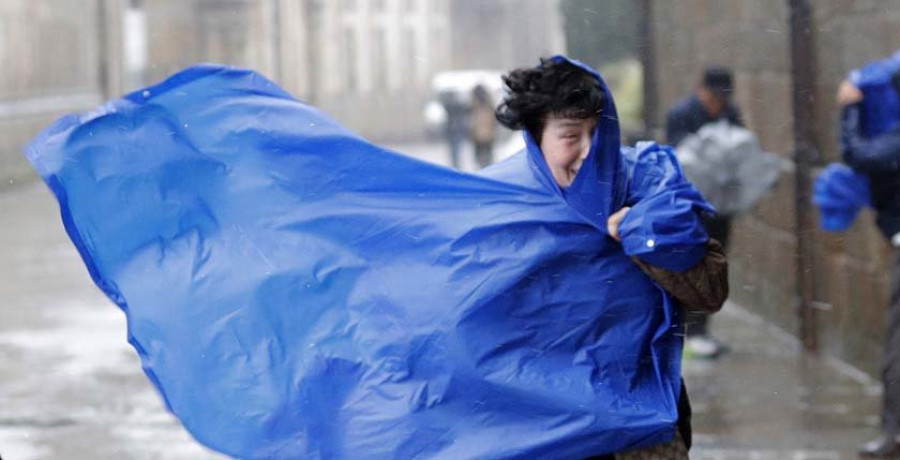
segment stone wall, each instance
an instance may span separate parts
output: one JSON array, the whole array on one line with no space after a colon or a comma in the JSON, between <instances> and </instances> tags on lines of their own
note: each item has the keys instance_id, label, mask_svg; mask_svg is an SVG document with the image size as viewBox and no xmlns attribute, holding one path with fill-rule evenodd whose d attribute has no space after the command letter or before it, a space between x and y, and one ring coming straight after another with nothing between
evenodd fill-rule
<instances>
[{"instance_id":1,"label":"stone wall","mask_svg":"<svg viewBox=\"0 0 900 460\"><path fill-rule=\"evenodd\" d=\"M793 121L789 17L788 0L657 0L652 2L660 113L654 114L658 122L664 124L665 109L693 90L704 67L714 65L731 66L736 76L736 100L741 108L746 125L760 136L764 149L790 160L793 149ZM813 273L816 314L815 325L822 351L840 357L873 374L879 374L890 250L873 226L871 214L865 214L847 235L830 235L819 232L803 237L815 239L814 263L805 268ZM798 332L797 241L795 222L794 171L787 171L777 186L753 212L737 221L731 249L732 299L772 320L790 332ZM838 112L833 100L837 85L850 69L893 52L900 34L900 2L818 0L810 2L813 12L814 67L817 76L815 125L821 164L836 159L836 126Z\"/></svg>"}]
</instances>

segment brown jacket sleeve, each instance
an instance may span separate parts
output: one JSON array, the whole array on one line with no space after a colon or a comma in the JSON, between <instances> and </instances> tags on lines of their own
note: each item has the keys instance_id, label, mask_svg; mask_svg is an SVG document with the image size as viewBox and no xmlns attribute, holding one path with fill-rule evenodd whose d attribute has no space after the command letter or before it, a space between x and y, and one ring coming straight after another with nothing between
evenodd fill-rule
<instances>
[{"instance_id":1,"label":"brown jacket sleeve","mask_svg":"<svg viewBox=\"0 0 900 460\"><path fill-rule=\"evenodd\" d=\"M728 280L728 265L724 250L719 242L711 238L707 245L707 253L698 265L684 272L677 272L652 266L636 258L632 258L640 268L678 301L687 311L714 313L720 310L728 296L729 289Z\"/></svg>"}]
</instances>

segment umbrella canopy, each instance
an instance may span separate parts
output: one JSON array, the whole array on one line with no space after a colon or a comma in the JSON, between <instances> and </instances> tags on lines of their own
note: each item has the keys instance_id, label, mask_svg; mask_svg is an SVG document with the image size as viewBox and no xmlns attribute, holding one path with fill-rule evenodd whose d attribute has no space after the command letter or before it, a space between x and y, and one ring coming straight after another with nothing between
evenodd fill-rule
<instances>
[{"instance_id":1,"label":"umbrella canopy","mask_svg":"<svg viewBox=\"0 0 900 460\"><path fill-rule=\"evenodd\" d=\"M705 125L697 133L687 136L676 148L678 159L686 175L702 194L716 209L721 215L736 215L750 210L776 182L784 163L779 157L762 151L757 137L750 130L722 121Z\"/></svg>"}]
</instances>

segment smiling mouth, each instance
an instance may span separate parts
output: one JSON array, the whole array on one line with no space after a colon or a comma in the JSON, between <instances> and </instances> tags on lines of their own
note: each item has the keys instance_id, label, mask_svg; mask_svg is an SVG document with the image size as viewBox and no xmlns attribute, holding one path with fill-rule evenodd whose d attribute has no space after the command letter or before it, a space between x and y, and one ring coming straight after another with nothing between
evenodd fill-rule
<instances>
[{"instance_id":1,"label":"smiling mouth","mask_svg":"<svg viewBox=\"0 0 900 460\"><path fill-rule=\"evenodd\" d=\"M576 177L581 168L582 165L578 165L569 169L570 174L572 181Z\"/></svg>"}]
</instances>

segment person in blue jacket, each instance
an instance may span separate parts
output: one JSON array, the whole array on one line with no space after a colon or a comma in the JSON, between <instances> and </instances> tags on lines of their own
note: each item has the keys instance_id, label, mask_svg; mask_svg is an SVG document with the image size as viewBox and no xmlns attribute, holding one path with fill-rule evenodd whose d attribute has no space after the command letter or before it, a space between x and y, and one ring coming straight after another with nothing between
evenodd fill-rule
<instances>
[{"instance_id":1,"label":"person in blue jacket","mask_svg":"<svg viewBox=\"0 0 900 460\"><path fill-rule=\"evenodd\" d=\"M602 110L605 95L595 76L568 61L544 60L538 67L514 70L503 78L510 94L497 110L497 120L512 130L525 130L539 146L554 179L560 187L566 188L573 183L591 151L594 136ZM699 264L685 271L669 270L654 266L635 257L634 262L688 310L708 314L719 310L727 297L727 264L722 246L714 239L709 239L706 256ZM657 458L677 459L686 458L691 442L690 405L683 381L678 406L678 436L672 442L645 449L592 458L596 460L642 458L647 455ZM624 206L608 218L607 230L611 238L621 242L619 226L631 208Z\"/></svg>"},{"instance_id":2,"label":"person in blue jacket","mask_svg":"<svg viewBox=\"0 0 900 460\"><path fill-rule=\"evenodd\" d=\"M891 286L883 374L884 389L882 415L882 436L862 446L860 452L861 458L900 458L900 252L895 248L900 248L900 126L872 137L864 137L863 132L864 117L862 107L863 93L849 81L843 81L838 92L838 102L841 107L841 148L844 162L858 172L867 175L870 183L871 203L877 214L876 222L880 232L893 244L895 261L891 276ZM894 89L900 93L900 73L895 73L891 81Z\"/></svg>"}]
</instances>

